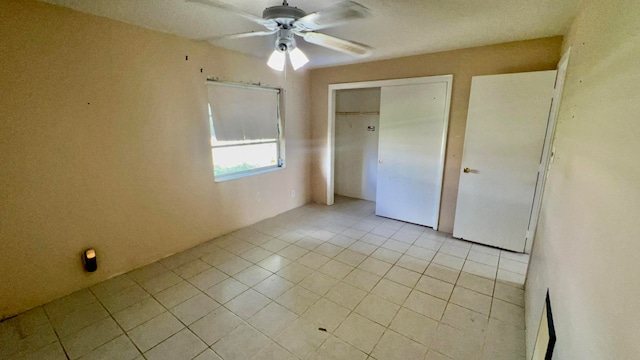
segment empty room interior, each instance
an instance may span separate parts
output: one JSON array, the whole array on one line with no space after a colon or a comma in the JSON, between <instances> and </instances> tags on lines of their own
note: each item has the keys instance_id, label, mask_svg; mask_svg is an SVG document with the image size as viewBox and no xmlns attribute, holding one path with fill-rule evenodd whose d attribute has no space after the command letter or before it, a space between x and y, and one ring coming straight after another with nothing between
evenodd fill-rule
<instances>
[{"instance_id":1,"label":"empty room interior","mask_svg":"<svg viewBox=\"0 0 640 360\"><path fill-rule=\"evenodd\" d=\"M339 360L537 360L640 359L640 181L640 3L636 0L423 1L257 0L3 0L0 9L0 359Z\"/></svg>"}]
</instances>

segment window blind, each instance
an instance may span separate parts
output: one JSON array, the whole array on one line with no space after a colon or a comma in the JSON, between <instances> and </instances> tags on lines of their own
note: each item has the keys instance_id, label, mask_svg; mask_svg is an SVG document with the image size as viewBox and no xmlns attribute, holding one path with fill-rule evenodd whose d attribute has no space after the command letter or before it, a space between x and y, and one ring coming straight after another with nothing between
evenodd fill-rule
<instances>
[{"instance_id":1,"label":"window blind","mask_svg":"<svg viewBox=\"0 0 640 360\"><path fill-rule=\"evenodd\" d=\"M207 82L208 98L211 109L215 136L218 141L228 141L274 139L278 137L279 93L277 89L211 82Z\"/></svg>"}]
</instances>

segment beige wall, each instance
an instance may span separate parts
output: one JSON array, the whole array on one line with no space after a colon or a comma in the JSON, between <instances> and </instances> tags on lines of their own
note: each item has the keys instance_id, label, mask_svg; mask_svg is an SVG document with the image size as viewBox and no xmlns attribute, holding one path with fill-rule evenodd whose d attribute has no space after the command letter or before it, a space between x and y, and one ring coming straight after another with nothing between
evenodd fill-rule
<instances>
[{"instance_id":1,"label":"beige wall","mask_svg":"<svg viewBox=\"0 0 640 360\"><path fill-rule=\"evenodd\" d=\"M531 355L546 290L549 288L558 340L553 359L637 359L640 353L640 120L640 3L636 0L619 0L611 2L584 0L566 39L565 48L571 46L571 53L555 138L555 160L551 168L545 190L540 221L533 249L526 289L527 353Z\"/></svg>"},{"instance_id":2,"label":"beige wall","mask_svg":"<svg viewBox=\"0 0 640 360\"><path fill-rule=\"evenodd\" d=\"M446 155L444 179L439 228L443 232L452 232L455 212L468 103L472 76L494 74L546 70L555 69L560 57L561 37L547 38L414 56L359 64L311 70L311 105L313 150L312 175L312 185L313 199L320 203L326 203L327 175L326 171L327 151L327 102L329 84L451 74L454 74L448 137Z\"/></svg>"},{"instance_id":3,"label":"beige wall","mask_svg":"<svg viewBox=\"0 0 640 360\"><path fill-rule=\"evenodd\" d=\"M258 82L284 87L283 76L267 68L263 59L255 59L205 44L33 1L5 1L0 6L0 196L0 318L16 313L252 223L306 203L310 200L308 152L309 125L308 110L309 74L287 74L286 122L287 168L280 171L214 184L206 110L205 77L210 76L233 81ZM90 245L98 252L99 270L92 274L82 272L80 253ZM294 199L290 196L292 188L298 193Z\"/></svg>"}]
</instances>

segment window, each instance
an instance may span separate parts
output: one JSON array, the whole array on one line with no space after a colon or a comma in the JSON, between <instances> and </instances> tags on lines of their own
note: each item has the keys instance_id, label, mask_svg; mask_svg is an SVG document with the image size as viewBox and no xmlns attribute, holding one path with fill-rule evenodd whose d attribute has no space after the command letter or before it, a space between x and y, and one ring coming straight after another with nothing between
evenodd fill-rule
<instances>
[{"instance_id":1,"label":"window","mask_svg":"<svg viewBox=\"0 0 640 360\"><path fill-rule=\"evenodd\" d=\"M221 181L237 178L284 167L283 157L280 149L283 138L281 128L282 123L280 117L280 89L249 85L237 84L214 81L208 81L209 115L214 173L215 181Z\"/></svg>"}]
</instances>

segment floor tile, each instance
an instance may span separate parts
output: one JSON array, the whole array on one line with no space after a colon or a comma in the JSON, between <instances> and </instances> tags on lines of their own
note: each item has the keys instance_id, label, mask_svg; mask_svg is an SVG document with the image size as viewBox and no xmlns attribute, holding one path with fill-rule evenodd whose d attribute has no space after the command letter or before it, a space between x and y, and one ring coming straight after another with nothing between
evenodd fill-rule
<instances>
[{"instance_id":1,"label":"floor tile","mask_svg":"<svg viewBox=\"0 0 640 360\"><path fill-rule=\"evenodd\" d=\"M334 259L354 267L359 265L363 261L367 258L367 256L358 252L349 249L345 249L344 251L337 255Z\"/></svg>"},{"instance_id":2,"label":"floor tile","mask_svg":"<svg viewBox=\"0 0 640 360\"><path fill-rule=\"evenodd\" d=\"M484 336L488 321L488 316L462 307L452 303L449 303L445 311L441 321L443 323L451 326L457 329L467 332L473 332L481 334Z\"/></svg>"},{"instance_id":3,"label":"floor tile","mask_svg":"<svg viewBox=\"0 0 640 360\"><path fill-rule=\"evenodd\" d=\"M205 291L205 293L220 304L224 304L245 291L250 288L235 279L231 278L227 278L227 279L213 286Z\"/></svg>"},{"instance_id":4,"label":"floor tile","mask_svg":"<svg viewBox=\"0 0 640 360\"><path fill-rule=\"evenodd\" d=\"M456 286L451 296L450 302L480 313L488 315L490 311L491 305L491 297L468 289Z\"/></svg>"},{"instance_id":5,"label":"floor tile","mask_svg":"<svg viewBox=\"0 0 640 360\"><path fill-rule=\"evenodd\" d=\"M319 349L308 360L343 360L347 359L352 360L363 360L367 359L367 354L366 354L354 347L339 339L334 336L329 336Z\"/></svg>"},{"instance_id":6,"label":"floor tile","mask_svg":"<svg viewBox=\"0 0 640 360\"><path fill-rule=\"evenodd\" d=\"M169 312L165 312L128 332L128 336L136 345L143 352L148 350L162 341L166 339L182 329L185 326Z\"/></svg>"},{"instance_id":7,"label":"floor tile","mask_svg":"<svg viewBox=\"0 0 640 360\"><path fill-rule=\"evenodd\" d=\"M103 299L137 284L137 283L126 274L121 275L117 276L96 285L90 287L91 292L99 299Z\"/></svg>"},{"instance_id":8,"label":"floor tile","mask_svg":"<svg viewBox=\"0 0 640 360\"><path fill-rule=\"evenodd\" d=\"M489 296L493 296L493 290L495 282L493 280L481 277L467 273L463 271L460 275L456 284L456 286L460 286Z\"/></svg>"},{"instance_id":9,"label":"floor tile","mask_svg":"<svg viewBox=\"0 0 640 360\"><path fill-rule=\"evenodd\" d=\"M234 275L233 277L249 287L253 286L272 275L272 273L256 265L254 265Z\"/></svg>"},{"instance_id":10,"label":"floor tile","mask_svg":"<svg viewBox=\"0 0 640 360\"><path fill-rule=\"evenodd\" d=\"M162 305L153 298L149 298L133 305L117 313L113 314L113 317L122 328L126 331L130 330L143 323L166 311Z\"/></svg>"},{"instance_id":11,"label":"floor tile","mask_svg":"<svg viewBox=\"0 0 640 360\"><path fill-rule=\"evenodd\" d=\"M512 260L524 263L528 263L529 261L530 256L527 254L516 253L508 251L502 250L500 252L500 257L506 259Z\"/></svg>"},{"instance_id":12,"label":"floor tile","mask_svg":"<svg viewBox=\"0 0 640 360\"><path fill-rule=\"evenodd\" d=\"M295 286L274 300L278 303L296 314L301 315L316 302L320 299L320 295L310 291L300 286Z\"/></svg>"},{"instance_id":13,"label":"floor tile","mask_svg":"<svg viewBox=\"0 0 640 360\"><path fill-rule=\"evenodd\" d=\"M344 250L344 248L339 246L334 245L330 243L324 243L312 251L330 258L334 257Z\"/></svg>"},{"instance_id":14,"label":"floor tile","mask_svg":"<svg viewBox=\"0 0 640 360\"><path fill-rule=\"evenodd\" d=\"M381 245L381 247L387 249L401 253L403 253L408 250L411 246L412 245L396 240L392 239L388 239L386 242Z\"/></svg>"},{"instance_id":15,"label":"floor tile","mask_svg":"<svg viewBox=\"0 0 640 360\"><path fill-rule=\"evenodd\" d=\"M380 276L356 268L343 279L343 282L347 283L363 290L367 291L371 291L381 278Z\"/></svg>"},{"instance_id":16,"label":"floor tile","mask_svg":"<svg viewBox=\"0 0 640 360\"><path fill-rule=\"evenodd\" d=\"M272 301L263 295L252 289L249 289L225 304L225 307L240 317L246 320L270 303Z\"/></svg>"},{"instance_id":17,"label":"floor tile","mask_svg":"<svg viewBox=\"0 0 640 360\"><path fill-rule=\"evenodd\" d=\"M73 334L61 338L61 342L66 352L70 359L76 359L86 354L117 337L123 333L121 329L112 318L107 317Z\"/></svg>"},{"instance_id":18,"label":"floor tile","mask_svg":"<svg viewBox=\"0 0 640 360\"><path fill-rule=\"evenodd\" d=\"M506 259L508 258L501 257L499 261L499 263L498 268L517 273L522 275L526 275L528 264L514 260Z\"/></svg>"},{"instance_id":19,"label":"floor tile","mask_svg":"<svg viewBox=\"0 0 640 360\"><path fill-rule=\"evenodd\" d=\"M312 250L324 243L324 241L308 236L306 236L294 244L298 247L302 248L308 251Z\"/></svg>"},{"instance_id":20,"label":"floor tile","mask_svg":"<svg viewBox=\"0 0 640 360\"><path fill-rule=\"evenodd\" d=\"M272 255L273 255L273 253L260 247L256 247L254 248L249 250L239 255L239 256L248 261L253 263L257 263Z\"/></svg>"},{"instance_id":21,"label":"floor tile","mask_svg":"<svg viewBox=\"0 0 640 360\"><path fill-rule=\"evenodd\" d=\"M382 326L356 313L351 313L339 327L335 332L335 335L342 340L354 346L365 353L370 353L384 332L385 328Z\"/></svg>"},{"instance_id":22,"label":"floor tile","mask_svg":"<svg viewBox=\"0 0 640 360\"><path fill-rule=\"evenodd\" d=\"M189 329L207 344L212 345L223 337L227 335L243 322L242 320L224 307L220 307L202 318L198 320L189 326Z\"/></svg>"},{"instance_id":23,"label":"floor tile","mask_svg":"<svg viewBox=\"0 0 640 360\"><path fill-rule=\"evenodd\" d=\"M313 269L307 267L297 263L293 263L277 272L277 275L290 281L294 283L297 283L301 281L305 278L313 273Z\"/></svg>"},{"instance_id":24,"label":"floor tile","mask_svg":"<svg viewBox=\"0 0 640 360\"><path fill-rule=\"evenodd\" d=\"M221 358L210 349L207 349L201 353L192 360L222 360Z\"/></svg>"},{"instance_id":25,"label":"floor tile","mask_svg":"<svg viewBox=\"0 0 640 360\"><path fill-rule=\"evenodd\" d=\"M135 281L139 283L153 278L169 271L169 269L164 266L159 262L155 262L134 270L128 273L128 276L132 278Z\"/></svg>"},{"instance_id":26,"label":"floor tile","mask_svg":"<svg viewBox=\"0 0 640 360\"><path fill-rule=\"evenodd\" d=\"M269 344L269 339L265 336L250 326L243 323L227 335L213 345L212 349L224 359L227 360L235 360L250 359L259 352L259 350L263 348Z\"/></svg>"},{"instance_id":27,"label":"floor tile","mask_svg":"<svg viewBox=\"0 0 640 360\"><path fill-rule=\"evenodd\" d=\"M298 360L298 358L273 341L271 341L267 346L259 351L257 355L250 360Z\"/></svg>"},{"instance_id":28,"label":"floor tile","mask_svg":"<svg viewBox=\"0 0 640 360\"><path fill-rule=\"evenodd\" d=\"M386 262L370 257L366 259L360 264L359 264L357 268L363 270L381 277L385 275L388 270L393 266Z\"/></svg>"},{"instance_id":29,"label":"floor tile","mask_svg":"<svg viewBox=\"0 0 640 360\"><path fill-rule=\"evenodd\" d=\"M295 285L295 284L275 274L274 274L264 280L258 284L254 286L254 290L255 290L266 296L271 299L275 299L287 291Z\"/></svg>"},{"instance_id":30,"label":"floor tile","mask_svg":"<svg viewBox=\"0 0 640 360\"><path fill-rule=\"evenodd\" d=\"M39 349L32 352L22 353L17 354L9 359L11 360L66 360L68 359L62 347L59 342L56 342Z\"/></svg>"},{"instance_id":31,"label":"floor tile","mask_svg":"<svg viewBox=\"0 0 640 360\"><path fill-rule=\"evenodd\" d=\"M350 228L346 230L341 233L346 236L357 240L358 239L359 239L367 233L366 231L359 230L354 228Z\"/></svg>"},{"instance_id":32,"label":"floor tile","mask_svg":"<svg viewBox=\"0 0 640 360\"><path fill-rule=\"evenodd\" d=\"M424 273L424 275L427 275L433 278L439 279L452 284L455 284L460 272L456 270L436 264L430 264Z\"/></svg>"},{"instance_id":33,"label":"floor tile","mask_svg":"<svg viewBox=\"0 0 640 360\"><path fill-rule=\"evenodd\" d=\"M444 300L448 302L454 287L454 285L438 279L423 275L418 282L415 287L415 289L427 294L431 295Z\"/></svg>"},{"instance_id":34,"label":"floor tile","mask_svg":"<svg viewBox=\"0 0 640 360\"><path fill-rule=\"evenodd\" d=\"M283 347L295 355L303 359L309 356L315 352L325 340L328 336L327 332L320 331L315 325L308 321L299 318L290 325L276 337L276 342Z\"/></svg>"},{"instance_id":35,"label":"floor tile","mask_svg":"<svg viewBox=\"0 0 640 360\"><path fill-rule=\"evenodd\" d=\"M275 238L274 238L261 245L261 247L269 251L273 252L277 252L281 250L290 245L288 242Z\"/></svg>"},{"instance_id":36,"label":"floor tile","mask_svg":"<svg viewBox=\"0 0 640 360\"><path fill-rule=\"evenodd\" d=\"M421 274L417 272L409 270L399 266L394 266L385 274L384 278L388 279L411 288L413 288L421 276Z\"/></svg>"},{"instance_id":37,"label":"floor tile","mask_svg":"<svg viewBox=\"0 0 640 360\"><path fill-rule=\"evenodd\" d=\"M367 294L367 292L345 283L344 282L340 282L332 289L326 294L326 298L349 309L353 310L362 300Z\"/></svg>"},{"instance_id":38,"label":"floor tile","mask_svg":"<svg viewBox=\"0 0 640 360\"><path fill-rule=\"evenodd\" d=\"M132 360L140 356L140 353L126 335L121 335L95 349L80 358L82 360Z\"/></svg>"},{"instance_id":39,"label":"floor tile","mask_svg":"<svg viewBox=\"0 0 640 360\"><path fill-rule=\"evenodd\" d=\"M498 269L497 274L497 278L496 276L497 281L505 283L515 287L524 288L525 279L524 275L519 274L502 269Z\"/></svg>"},{"instance_id":40,"label":"floor tile","mask_svg":"<svg viewBox=\"0 0 640 360\"><path fill-rule=\"evenodd\" d=\"M296 314L292 312L280 305L274 302L272 302L248 319L247 322L266 335L273 338L287 326L298 318Z\"/></svg>"},{"instance_id":41,"label":"floor tile","mask_svg":"<svg viewBox=\"0 0 640 360\"><path fill-rule=\"evenodd\" d=\"M227 251L221 249L217 249L217 250L213 252L199 258L206 263L212 266L219 265L235 257L233 254Z\"/></svg>"},{"instance_id":42,"label":"floor tile","mask_svg":"<svg viewBox=\"0 0 640 360\"><path fill-rule=\"evenodd\" d=\"M498 266L499 257L495 255L485 253L485 252L476 251L472 249L468 255L467 260L473 261L475 262L494 267Z\"/></svg>"},{"instance_id":43,"label":"floor tile","mask_svg":"<svg viewBox=\"0 0 640 360\"><path fill-rule=\"evenodd\" d=\"M183 324L189 325L211 312L221 305L206 295L201 293L195 296L171 309L171 311Z\"/></svg>"},{"instance_id":44,"label":"floor tile","mask_svg":"<svg viewBox=\"0 0 640 360\"><path fill-rule=\"evenodd\" d=\"M400 307L400 306L374 295L369 294L359 304L354 311L359 314L377 323L386 327L395 316Z\"/></svg>"},{"instance_id":45,"label":"floor tile","mask_svg":"<svg viewBox=\"0 0 640 360\"><path fill-rule=\"evenodd\" d=\"M323 274L319 272L315 272L300 282L299 285L322 296L324 295L339 282L339 280Z\"/></svg>"},{"instance_id":46,"label":"floor tile","mask_svg":"<svg viewBox=\"0 0 640 360\"><path fill-rule=\"evenodd\" d=\"M409 270L422 274L425 270L429 264L429 261L424 260L413 257L405 254L396 262L396 265Z\"/></svg>"},{"instance_id":47,"label":"floor tile","mask_svg":"<svg viewBox=\"0 0 640 360\"><path fill-rule=\"evenodd\" d=\"M438 252L433 259L432 262L433 263L441 265L458 270L461 270L464 264L465 260L461 258L443 253L442 252Z\"/></svg>"},{"instance_id":48,"label":"floor tile","mask_svg":"<svg viewBox=\"0 0 640 360\"><path fill-rule=\"evenodd\" d=\"M276 272L290 264L292 261L278 254L274 254L264 259L258 263L258 265L272 272Z\"/></svg>"},{"instance_id":49,"label":"floor tile","mask_svg":"<svg viewBox=\"0 0 640 360\"><path fill-rule=\"evenodd\" d=\"M484 277L492 280L495 279L496 275L497 268L495 267L482 264L467 260L464 265L462 270L465 272L482 277Z\"/></svg>"},{"instance_id":50,"label":"floor tile","mask_svg":"<svg viewBox=\"0 0 640 360\"><path fill-rule=\"evenodd\" d=\"M327 257L314 252L309 252L297 260L298 263L308 267L315 270L319 269L319 268L331 259Z\"/></svg>"},{"instance_id":51,"label":"floor tile","mask_svg":"<svg viewBox=\"0 0 640 360\"><path fill-rule=\"evenodd\" d=\"M350 312L350 310L342 306L323 298L322 298L313 305L306 311L302 315L303 318L325 329L330 332L333 332L338 326L347 316Z\"/></svg>"},{"instance_id":52,"label":"floor tile","mask_svg":"<svg viewBox=\"0 0 640 360\"><path fill-rule=\"evenodd\" d=\"M475 251L495 256L499 256L500 254L500 250L496 248L491 247L479 244L472 244L471 251Z\"/></svg>"},{"instance_id":53,"label":"floor tile","mask_svg":"<svg viewBox=\"0 0 640 360\"><path fill-rule=\"evenodd\" d=\"M247 268L253 264L237 256L235 256L230 259L216 266L217 269L230 276L232 276Z\"/></svg>"},{"instance_id":54,"label":"floor tile","mask_svg":"<svg viewBox=\"0 0 640 360\"><path fill-rule=\"evenodd\" d=\"M343 279L346 275L354 269L354 267L333 259L332 259L321 267L319 270L322 273L337 279L339 280Z\"/></svg>"},{"instance_id":55,"label":"floor tile","mask_svg":"<svg viewBox=\"0 0 640 360\"><path fill-rule=\"evenodd\" d=\"M228 275L215 268L211 268L200 273L191 278L188 279L189 282L201 290L205 290L219 283L228 278Z\"/></svg>"},{"instance_id":56,"label":"floor tile","mask_svg":"<svg viewBox=\"0 0 640 360\"><path fill-rule=\"evenodd\" d=\"M405 308L401 308L394 319L390 324L389 328L405 336L426 346L429 346L438 326L438 321L432 319L425 316L409 310Z\"/></svg>"},{"instance_id":57,"label":"floor tile","mask_svg":"<svg viewBox=\"0 0 640 360\"><path fill-rule=\"evenodd\" d=\"M59 336L64 337L95 323L100 320L108 316L108 313L100 303L96 302L79 307L70 312L60 316L51 318L51 323Z\"/></svg>"},{"instance_id":58,"label":"floor tile","mask_svg":"<svg viewBox=\"0 0 640 360\"><path fill-rule=\"evenodd\" d=\"M196 259L180 266L173 270L177 274L184 279L190 278L212 267L210 265L199 259Z\"/></svg>"},{"instance_id":59,"label":"floor tile","mask_svg":"<svg viewBox=\"0 0 640 360\"><path fill-rule=\"evenodd\" d=\"M377 248L377 246L358 240L349 247L348 249L367 256L371 255Z\"/></svg>"},{"instance_id":60,"label":"floor tile","mask_svg":"<svg viewBox=\"0 0 640 360\"><path fill-rule=\"evenodd\" d=\"M440 320L446 306L446 301L437 298L413 289L403 306L411 310L436 320Z\"/></svg>"},{"instance_id":61,"label":"floor tile","mask_svg":"<svg viewBox=\"0 0 640 360\"><path fill-rule=\"evenodd\" d=\"M381 247L376 250L370 257L375 259L380 260L392 265L399 260L402 255L402 253L384 248Z\"/></svg>"},{"instance_id":62,"label":"floor tile","mask_svg":"<svg viewBox=\"0 0 640 360\"><path fill-rule=\"evenodd\" d=\"M500 282L495 283L495 290L493 296L498 299L514 304L519 306L524 307L525 304L524 299L524 290L516 287L510 286Z\"/></svg>"},{"instance_id":63,"label":"floor tile","mask_svg":"<svg viewBox=\"0 0 640 360\"><path fill-rule=\"evenodd\" d=\"M445 324L441 324L438 328L435 336L431 344L430 348L450 357L457 360L459 359L474 360L481 359L484 339L474 335L471 335L462 331L449 326Z\"/></svg>"},{"instance_id":64,"label":"floor tile","mask_svg":"<svg viewBox=\"0 0 640 360\"><path fill-rule=\"evenodd\" d=\"M193 255L188 252L181 252L168 257L158 261L163 265L169 269L175 269L180 266L189 262L196 259Z\"/></svg>"},{"instance_id":65,"label":"floor tile","mask_svg":"<svg viewBox=\"0 0 640 360\"><path fill-rule=\"evenodd\" d=\"M504 322L494 318L490 318L489 321L486 337L486 344L497 344L503 352L509 352L524 356L525 354L525 337L523 329Z\"/></svg>"},{"instance_id":66,"label":"floor tile","mask_svg":"<svg viewBox=\"0 0 640 360\"><path fill-rule=\"evenodd\" d=\"M405 337L390 330L387 330L376 345L371 355L378 360L412 359L423 359L427 351L427 347Z\"/></svg>"},{"instance_id":67,"label":"floor tile","mask_svg":"<svg viewBox=\"0 0 640 360\"><path fill-rule=\"evenodd\" d=\"M199 290L188 282L181 282L154 295L157 301L161 303L164 307L171 308L187 300L201 292Z\"/></svg>"},{"instance_id":68,"label":"floor tile","mask_svg":"<svg viewBox=\"0 0 640 360\"><path fill-rule=\"evenodd\" d=\"M206 349L206 345L195 335L187 329L183 329L147 352L143 354L147 360L189 360L199 354Z\"/></svg>"},{"instance_id":69,"label":"floor tile","mask_svg":"<svg viewBox=\"0 0 640 360\"><path fill-rule=\"evenodd\" d=\"M524 329L525 322L524 317L524 308L514 304L497 299L493 299L493 302L491 308L491 317L505 322L518 327Z\"/></svg>"},{"instance_id":70,"label":"floor tile","mask_svg":"<svg viewBox=\"0 0 640 360\"><path fill-rule=\"evenodd\" d=\"M425 261L432 261L432 260L436 254L436 252L429 249L426 249L418 246L412 245L405 253L405 254Z\"/></svg>"},{"instance_id":71,"label":"floor tile","mask_svg":"<svg viewBox=\"0 0 640 360\"><path fill-rule=\"evenodd\" d=\"M408 296L411 291L411 288L397 283L384 278L372 289L371 293L398 305L402 305Z\"/></svg>"}]
</instances>

